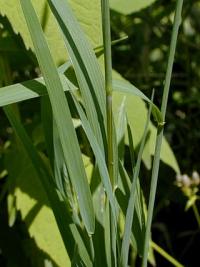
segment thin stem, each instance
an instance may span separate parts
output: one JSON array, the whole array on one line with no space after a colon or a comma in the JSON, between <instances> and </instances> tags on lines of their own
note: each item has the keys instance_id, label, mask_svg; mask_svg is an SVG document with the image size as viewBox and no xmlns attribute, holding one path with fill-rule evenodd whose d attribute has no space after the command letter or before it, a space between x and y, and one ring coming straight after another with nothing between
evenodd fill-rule
<instances>
[{"instance_id":1,"label":"thin stem","mask_svg":"<svg viewBox=\"0 0 200 267\"><path fill-rule=\"evenodd\" d=\"M150 239L150 233L153 214L157 185L158 175L160 160L160 155L163 136L163 127L159 126L158 127L156 141L155 152L154 156L152 174L150 192L148 208L147 223L145 235L144 246L143 250L142 267L146 267L147 265L149 247ZM161 108L161 112L163 117L163 122L165 119L166 111L168 99L170 85L172 73L173 64L174 60L176 46L177 40L178 32L181 22L181 15L183 3L183 0L177 0L177 2L174 21L171 41L169 55L166 75L163 95Z\"/></svg>"},{"instance_id":2,"label":"thin stem","mask_svg":"<svg viewBox=\"0 0 200 267\"><path fill-rule=\"evenodd\" d=\"M195 216L196 219L199 227L200 229L200 215L196 205L196 204L195 202L192 206Z\"/></svg>"},{"instance_id":3,"label":"thin stem","mask_svg":"<svg viewBox=\"0 0 200 267\"><path fill-rule=\"evenodd\" d=\"M110 178L112 185L114 185L113 176L114 171L113 164L113 125L112 104L112 62L111 47L111 43L110 22L110 15L109 4L109 0L103 0L101 1L102 13L102 18L103 38L104 48L105 70L105 78L106 98L107 120L107 140L108 144L107 159L107 165Z\"/></svg>"},{"instance_id":4,"label":"thin stem","mask_svg":"<svg viewBox=\"0 0 200 267\"><path fill-rule=\"evenodd\" d=\"M155 243L152 241L151 243L151 247L158 253L162 256L169 262L173 265L177 267L184 267L184 266L169 254L163 249Z\"/></svg>"},{"instance_id":5,"label":"thin stem","mask_svg":"<svg viewBox=\"0 0 200 267\"><path fill-rule=\"evenodd\" d=\"M109 0L101 0L102 16L103 39L104 49L105 71L105 80L106 98L106 102L107 124L107 166L110 179L114 191L114 183L115 185L114 176L114 156L113 152L114 150L113 143L114 145L113 134L113 129L114 121L113 123L112 102L112 64L111 43L110 20ZM110 211L110 228L111 226L110 237L112 252L111 261L113 261L112 265L117 266L116 247L116 231L114 223L114 219Z\"/></svg>"}]
</instances>

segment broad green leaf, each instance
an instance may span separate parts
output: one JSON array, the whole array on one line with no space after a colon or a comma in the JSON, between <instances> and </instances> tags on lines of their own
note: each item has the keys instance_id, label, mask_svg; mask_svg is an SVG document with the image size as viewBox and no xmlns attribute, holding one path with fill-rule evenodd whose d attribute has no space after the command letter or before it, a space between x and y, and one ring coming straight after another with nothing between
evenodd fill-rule
<instances>
[{"instance_id":1,"label":"broad green leaf","mask_svg":"<svg viewBox=\"0 0 200 267\"><path fill-rule=\"evenodd\" d=\"M32 166L28 164L26 160L26 166L27 166L21 174L18 174L18 182L17 187L15 191L15 196L17 200L17 208L21 213L22 219L27 226L30 236L34 238L38 247L39 248L49 255L52 260L60 267L65 266L70 266L70 261L66 251L53 214L51 208L46 205L41 205L46 200L46 196L44 192ZM35 195L34 198L31 195L31 191ZM27 176L29 180L27 183Z\"/></svg>"},{"instance_id":2,"label":"broad green leaf","mask_svg":"<svg viewBox=\"0 0 200 267\"><path fill-rule=\"evenodd\" d=\"M76 192L82 218L88 233L93 233L95 225L94 216L94 211L92 203L92 198L84 167L78 142L71 116L69 108L57 70L55 66L46 41L43 34L42 29L30 0L21 0L21 3L26 22L29 29L35 50L36 55L44 78L51 104L55 121L57 126L66 166L69 172L70 178L75 191Z\"/></svg>"},{"instance_id":3,"label":"broad green leaf","mask_svg":"<svg viewBox=\"0 0 200 267\"><path fill-rule=\"evenodd\" d=\"M86 0L81 2L78 0L71 0L72 7L83 29L94 47L98 46L102 44L101 37L101 28L100 5L99 0L92 0L94 1ZM16 0L8 1L0 0L0 13L7 16L13 28L16 33L20 33L27 48L34 50L31 40L20 6L20 1ZM62 37L57 24L54 17L48 8L47 24L46 22L45 34L49 43L50 49L52 53L54 59L57 64L64 62L67 58L67 54ZM37 12L37 14L41 23L43 20L45 10L46 0L34 0L32 1Z\"/></svg>"},{"instance_id":4,"label":"broad green leaf","mask_svg":"<svg viewBox=\"0 0 200 267\"><path fill-rule=\"evenodd\" d=\"M16 115L14 110L11 105L4 107L4 111L10 122L19 140L22 147L26 152L40 180L45 191L49 201L52 209L65 246L68 253L68 255L72 256L74 248L74 241L71 233L68 226L71 222L68 212L64 204L60 198L59 198L54 186L54 183L51 175L47 167L39 155L27 134L23 126ZM70 239L70 246L68 241L66 241ZM24 168L19 168L21 170Z\"/></svg>"},{"instance_id":5,"label":"broad green leaf","mask_svg":"<svg viewBox=\"0 0 200 267\"><path fill-rule=\"evenodd\" d=\"M125 1L119 0L110 0L110 5L111 9L112 9L116 11L125 15L128 15L135 12L139 11L139 10L147 7L152 4L156 0L123 0Z\"/></svg>"},{"instance_id":6,"label":"broad green leaf","mask_svg":"<svg viewBox=\"0 0 200 267\"><path fill-rule=\"evenodd\" d=\"M60 257L63 254L62 258L68 261L68 257L54 218L52 210L59 213L53 213L56 216L61 216L58 214L63 211L59 205L58 197L56 198L55 192L52 187L49 187L50 177L42 171L43 167L40 163L39 159L28 138L24 132L23 128L16 119L12 109L7 107L5 110L8 117L11 123L23 145L16 148L11 152L10 156L7 160L7 166L9 175L14 179L16 187L15 191L16 201L16 206L22 210L22 216L28 224L28 228L32 226L33 219L39 218L35 225L31 229L31 234L36 240L37 246L49 254L52 251L51 257L61 261ZM51 209L44 207L42 214L36 212L44 205L48 205L47 196L51 204ZM56 248L53 245L53 240L57 240L60 251L57 256ZM67 228L68 218L65 223L60 221L63 225L66 232ZM64 237L71 238L67 231L66 236L61 229L63 239ZM15 167L16 165L19 168L14 168L10 165L11 159ZM23 148L24 147L29 154L28 158ZM50 227L49 231L46 222L47 219ZM61 219L66 218L64 212ZM48 233L52 231L52 236ZM46 190L47 195L45 194L44 189ZM15 156L17 153L18 157ZM39 174L40 180L38 177ZM38 218L36 214L38 214Z\"/></svg>"},{"instance_id":7,"label":"broad green leaf","mask_svg":"<svg viewBox=\"0 0 200 267\"><path fill-rule=\"evenodd\" d=\"M16 208L20 211L22 218L26 225L30 235L35 241L39 249L43 250L43 260L48 259L55 265L60 267L67 266L65 267L71 266L71 262L64 247L52 210L49 206L49 203L43 187L29 159L23 149L17 150L16 145L9 153L7 157L7 164L9 172L9 177L10 179L14 178L16 183L14 195L16 199ZM74 225L71 225L71 229L80 251L81 256L88 265L86 266L92 266L89 259L83 242ZM20 168L10 168L9 166L12 159L13 164L17 164ZM16 153L20 156L15 158ZM70 243L69 238L68 241Z\"/></svg>"},{"instance_id":8,"label":"broad green leaf","mask_svg":"<svg viewBox=\"0 0 200 267\"><path fill-rule=\"evenodd\" d=\"M66 248L65 253L67 252L71 259L74 257L74 246L76 242L80 255L86 266L92 266L86 247L76 227L71 220L70 214L65 203L59 198L55 191L54 183L45 166L26 133L23 127L19 122L10 106L4 108L4 109L9 120L20 140L23 146L15 146L15 149L7 161L7 166L9 174L13 175L13 178L19 178L19 180L15 182L17 188L19 187L21 191L27 194L32 203L33 199L38 200L36 206L30 207L30 209L25 206L26 215L24 219L26 222L26 219L28 228L32 222L31 218L38 214L38 208L50 205L51 214L55 216L57 225L60 231L60 240L64 242ZM42 246L47 239L46 235L50 235L48 231L39 231L41 225L43 225L40 220L32 227L35 229L34 234L36 240L42 240ZM48 230L47 224L52 224L56 227L54 223L55 219L47 216L45 211L41 219L44 224L44 226ZM20 203L19 210L23 209L25 200ZM48 243L45 247L45 253L49 253ZM12 165L10 164L11 158L16 158ZM23 177L23 173L28 167L27 174ZM58 245L51 240L51 247L53 244ZM16 153L20 157L15 157ZM45 215L49 219L46 221ZM31 170L28 168L30 163ZM30 177L31 181L26 179ZM87 171L88 166L85 166ZM59 250L61 248L58 244ZM31 202L27 200L28 203Z\"/></svg>"}]
</instances>

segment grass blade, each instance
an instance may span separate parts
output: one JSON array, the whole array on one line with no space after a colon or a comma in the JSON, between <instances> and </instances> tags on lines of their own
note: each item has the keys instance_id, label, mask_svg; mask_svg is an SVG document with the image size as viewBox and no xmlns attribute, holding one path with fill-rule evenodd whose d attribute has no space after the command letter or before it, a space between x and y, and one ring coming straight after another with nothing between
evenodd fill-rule
<instances>
[{"instance_id":1,"label":"grass blade","mask_svg":"<svg viewBox=\"0 0 200 267\"><path fill-rule=\"evenodd\" d=\"M60 187L55 188L56 184L53 178L50 174L47 169L27 134L24 128L20 122L13 107L9 105L3 108L12 126L20 140L26 151L28 155L31 160L46 193L51 207L53 211L58 227L66 249L68 254L71 259L74 257L75 242L78 248L80 256L82 260L86 266L92 266L92 263L86 247L82 238L79 233L78 229L71 219L70 213L67 208L64 202L60 200L60 198L56 192L56 189Z\"/></svg>"},{"instance_id":2,"label":"grass blade","mask_svg":"<svg viewBox=\"0 0 200 267\"><path fill-rule=\"evenodd\" d=\"M73 13L67 1L57 0L49 0L50 6L54 14L64 35L64 39L74 68L79 85L88 119L100 146L103 152L104 148L103 143L104 138L104 144L106 143L105 138L105 129L106 117L105 98L104 81L102 73L94 52L90 46Z\"/></svg>"},{"instance_id":3,"label":"grass blade","mask_svg":"<svg viewBox=\"0 0 200 267\"><path fill-rule=\"evenodd\" d=\"M160 155L162 143L164 129L159 127L158 126L156 141L155 151L154 156L152 173L150 190L150 194L148 207L147 224L146 228L144 244L144 248L142 262L142 267L146 267L147 265L148 253L149 249L150 235L151 226L153 214L155 198L157 185L159 167L160 159ZM174 21L171 42L166 75L163 95L161 109L161 111L163 119L165 119L165 117L167 105L171 79L173 65L175 53L178 34L180 23L181 25L181 15L183 3L183 0L177 0L177 2Z\"/></svg>"},{"instance_id":4,"label":"grass blade","mask_svg":"<svg viewBox=\"0 0 200 267\"><path fill-rule=\"evenodd\" d=\"M152 109L152 104L149 109L148 115L143 135L141 142L137 159L136 164L133 171L133 179L130 192L130 196L127 209L125 221L125 229L123 238L122 242L121 257L121 266L126 267L128 262L128 256L129 248L131 237L131 232L134 212L135 206L136 189L137 185L140 168L142 157L143 152L148 132L148 128L150 120L151 111ZM131 155L133 152L133 148L130 148L131 151Z\"/></svg>"},{"instance_id":5,"label":"grass blade","mask_svg":"<svg viewBox=\"0 0 200 267\"><path fill-rule=\"evenodd\" d=\"M163 257L174 266L177 267L184 267L184 265L183 265L179 262L173 257L169 254L163 249L155 243L156 242L151 241L151 247L158 253Z\"/></svg>"},{"instance_id":6,"label":"grass blade","mask_svg":"<svg viewBox=\"0 0 200 267\"><path fill-rule=\"evenodd\" d=\"M105 244L105 248L106 256L107 266L112 266L112 252L111 237L111 233L110 216L110 204L108 200L107 199L105 206L105 219L104 228Z\"/></svg>"},{"instance_id":7,"label":"grass blade","mask_svg":"<svg viewBox=\"0 0 200 267\"><path fill-rule=\"evenodd\" d=\"M23 82L3 87L0 88L0 107L15 103L22 101L27 100L41 96L46 95L47 95L47 92L43 77ZM62 85L64 91L72 90L76 90L77 88L62 74L60 74L60 78Z\"/></svg>"},{"instance_id":8,"label":"grass blade","mask_svg":"<svg viewBox=\"0 0 200 267\"><path fill-rule=\"evenodd\" d=\"M77 195L81 214L83 221L88 233L93 233L95 225L94 213L91 194L86 175L77 138L73 124L68 104L66 100L61 82L56 68L51 55L46 41L43 34L42 29L30 0L21 0L21 5L33 43L35 51L45 82L52 107L54 117L58 130L66 165L70 174L70 178Z\"/></svg>"},{"instance_id":9,"label":"grass blade","mask_svg":"<svg viewBox=\"0 0 200 267\"><path fill-rule=\"evenodd\" d=\"M112 190L112 186L109 178L109 174L107 168L104 156L100 148L92 130L85 114L81 106L78 102L73 95L71 95L79 115L82 123L82 126L90 143L98 165L101 178L105 189L108 196L111 207L112 212L115 219L115 228L116 226L116 216L117 212L116 207L115 198L114 194Z\"/></svg>"},{"instance_id":10,"label":"grass blade","mask_svg":"<svg viewBox=\"0 0 200 267\"><path fill-rule=\"evenodd\" d=\"M125 93L129 93L139 97L148 103L151 103L152 105L152 113L156 122L161 126L164 124L163 119L163 117L160 111L156 105L137 88L133 85L127 81L123 80L118 80L114 79L113 82L113 88L115 91L119 91Z\"/></svg>"},{"instance_id":11,"label":"grass blade","mask_svg":"<svg viewBox=\"0 0 200 267\"><path fill-rule=\"evenodd\" d=\"M49 159L52 167L53 167L54 158L53 141L53 117L52 110L48 95L44 96L42 96L40 101L41 111L41 118L45 140L46 148ZM52 169L53 171L53 168Z\"/></svg>"}]
</instances>

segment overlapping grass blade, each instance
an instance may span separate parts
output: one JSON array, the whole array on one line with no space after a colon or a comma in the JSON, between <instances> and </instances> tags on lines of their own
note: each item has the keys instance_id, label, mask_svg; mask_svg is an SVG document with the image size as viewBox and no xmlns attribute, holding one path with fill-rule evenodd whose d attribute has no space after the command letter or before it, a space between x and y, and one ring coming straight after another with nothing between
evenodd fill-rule
<instances>
[{"instance_id":1,"label":"overlapping grass blade","mask_svg":"<svg viewBox=\"0 0 200 267\"><path fill-rule=\"evenodd\" d=\"M139 182L138 182L136 186L137 186L135 203L134 207L135 207L133 222L131 238L131 240L133 247L134 251L137 251L141 256L142 246L142 238L144 234L145 219L144 215L143 206L141 210L141 200L140 196L141 190ZM131 185L131 181L129 176L121 161L120 161L119 165L119 169L121 180L121 181L123 185L122 189L121 186L116 190L116 196L122 212L123 212L124 217L126 217L126 213L130 196ZM120 252L119 255L121 254Z\"/></svg>"},{"instance_id":2,"label":"overlapping grass blade","mask_svg":"<svg viewBox=\"0 0 200 267\"><path fill-rule=\"evenodd\" d=\"M118 159L119 161L118 156L118 150L117 137L116 128L113 120L113 129L112 133L113 147L113 175L114 189L117 186L118 182Z\"/></svg>"},{"instance_id":3,"label":"overlapping grass blade","mask_svg":"<svg viewBox=\"0 0 200 267\"><path fill-rule=\"evenodd\" d=\"M94 213L91 194L86 175L76 134L72 121L70 112L59 76L51 55L36 14L30 0L21 0L21 5L33 43L35 51L45 82L52 107L54 117L58 130L61 143L66 165L68 169L71 181L77 195L80 211L83 221L88 233L93 233L95 225Z\"/></svg>"},{"instance_id":4,"label":"overlapping grass blade","mask_svg":"<svg viewBox=\"0 0 200 267\"><path fill-rule=\"evenodd\" d=\"M20 83L15 84L3 87L0 88L0 107L7 105L34 98L42 96L47 94L47 92L43 77L39 78L38 78ZM71 90L75 90L77 89L63 74L59 74L62 85L64 91Z\"/></svg>"},{"instance_id":5,"label":"overlapping grass blade","mask_svg":"<svg viewBox=\"0 0 200 267\"><path fill-rule=\"evenodd\" d=\"M45 190L55 217L62 237L68 254L73 261L74 257L74 249L76 245L79 252L79 258L84 262L85 266L92 266L92 264L88 250L84 241L77 228L73 223L77 224L77 220L71 214L66 206L63 201L60 201L60 196L62 199L66 199L63 190L62 178L57 176L61 174L61 173L58 173L58 168L62 173L63 167L64 161L62 152L59 154L61 146L57 131L54 130L54 138L52 137L53 129L51 129L52 125L51 124L53 119L52 115L51 108L48 96L42 96L41 102L42 110L42 116L44 120L44 126L46 134L48 138L47 151L51 150L50 154L55 161L54 176L53 178L50 173L49 173L39 156L29 137L28 137L24 128L21 123L20 123L16 114L11 106L4 107L4 110L10 122L17 134L21 142L25 148L40 179ZM56 190L59 190L59 197L56 191ZM55 157L51 154L55 152ZM51 147L54 146L54 149Z\"/></svg>"},{"instance_id":6,"label":"overlapping grass blade","mask_svg":"<svg viewBox=\"0 0 200 267\"><path fill-rule=\"evenodd\" d=\"M137 184L140 168L142 157L143 152L147 135L150 118L152 108L152 104L149 109L148 116L145 127L143 135L141 142L137 159L136 164L133 170L133 179L130 192L130 196L127 209L125 223L125 229L122 241L121 258L121 266L126 267L128 262L128 255L131 237L131 232L134 212L135 206L135 201ZM133 149L134 148L130 147L131 154L134 153Z\"/></svg>"},{"instance_id":7,"label":"overlapping grass blade","mask_svg":"<svg viewBox=\"0 0 200 267\"><path fill-rule=\"evenodd\" d=\"M70 179L69 180L68 172L65 165L62 148L55 120L53 120L53 140L54 162L54 173L55 181L58 191L59 189L59 195L70 205L68 205L72 214L71 213L71 218L74 224L70 224L70 229L74 238L76 242L76 245L78 249L78 255L74 255L73 260L71 260L76 262L79 258L84 262L85 266L90 266L92 267L92 261L88 252L89 250L84 239L81 235L79 231L80 226L81 228L81 223L79 217L77 209L75 206L75 201L73 195L72 195Z\"/></svg>"},{"instance_id":8,"label":"overlapping grass blade","mask_svg":"<svg viewBox=\"0 0 200 267\"><path fill-rule=\"evenodd\" d=\"M106 139L105 141L106 133L105 129L106 117L105 95L104 82L102 73L94 52L90 46L78 22L73 14L69 5L68 1L56 0L48 0L53 13L57 20L64 35L64 39L71 59L73 64L76 75L79 85L88 119L100 146L102 150L104 149L103 142L106 144Z\"/></svg>"},{"instance_id":9,"label":"overlapping grass blade","mask_svg":"<svg viewBox=\"0 0 200 267\"><path fill-rule=\"evenodd\" d=\"M82 123L82 126L90 143L91 146L96 159L102 181L103 184L110 202L112 213L115 219L115 226L116 228L117 216L116 218L117 212L114 194L112 190L112 186L110 181L108 172L104 156L96 139L90 125L84 112L81 106L78 102L73 95L71 95L79 115Z\"/></svg>"},{"instance_id":10,"label":"overlapping grass blade","mask_svg":"<svg viewBox=\"0 0 200 267\"><path fill-rule=\"evenodd\" d=\"M77 255L75 255L74 259L76 263L76 258L78 258L78 256L79 255L81 259L85 265L85 266L92 267L93 265L92 261L91 260L89 255L88 250L85 245L83 237L80 234L77 228L74 224L70 225L70 229L72 233L74 238L76 241L76 243L78 250L78 255ZM83 264L79 265L78 266L83 266L81 265ZM78 265L74 265L76 266Z\"/></svg>"},{"instance_id":11,"label":"overlapping grass blade","mask_svg":"<svg viewBox=\"0 0 200 267\"><path fill-rule=\"evenodd\" d=\"M114 79L113 82L113 88L115 91L119 91L125 93L129 93L139 97L148 103L151 103L152 105L152 113L156 122L159 124L157 125L163 126L164 122L163 121L163 117L160 111L157 106L153 103L152 102L148 97L143 94L140 90L130 83L124 80L118 80Z\"/></svg>"}]
</instances>

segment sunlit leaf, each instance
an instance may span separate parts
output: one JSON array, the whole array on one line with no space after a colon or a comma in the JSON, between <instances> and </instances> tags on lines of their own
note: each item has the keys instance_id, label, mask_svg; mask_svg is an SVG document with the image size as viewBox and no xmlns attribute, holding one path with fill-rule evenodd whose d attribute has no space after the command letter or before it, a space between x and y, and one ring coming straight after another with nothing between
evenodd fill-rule
<instances>
[{"instance_id":1,"label":"sunlit leaf","mask_svg":"<svg viewBox=\"0 0 200 267\"><path fill-rule=\"evenodd\" d=\"M114 10L125 15L126 15L139 11L139 10L147 7L152 4L156 0L134 0L136 1L128 0L124 1L120 0L110 0L110 7Z\"/></svg>"},{"instance_id":2,"label":"sunlit leaf","mask_svg":"<svg viewBox=\"0 0 200 267\"><path fill-rule=\"evenodd\" d=\"M70 1L74 11L83 29L89 38L94 48L102 44L101 37L101 29L100 4L98 0L86 0L80 4L78 0ZM45 15L45 10L48 12L45 30L45 34L49 43L50 49L54 59L57 64L63 63L67 58L67 53L66 49L64 45L63 39L55 19L48 8L46 9L47 1L45 0L38 1L36 0L32 0L33 4L35 8L41 24ZM30 36L23 15L20 5L20 1L16 0L8 1L0 0L0 13L7 16L13 28L16 33L20 33L27 48L34 50Z\"/></svg>"}]
</instances>

